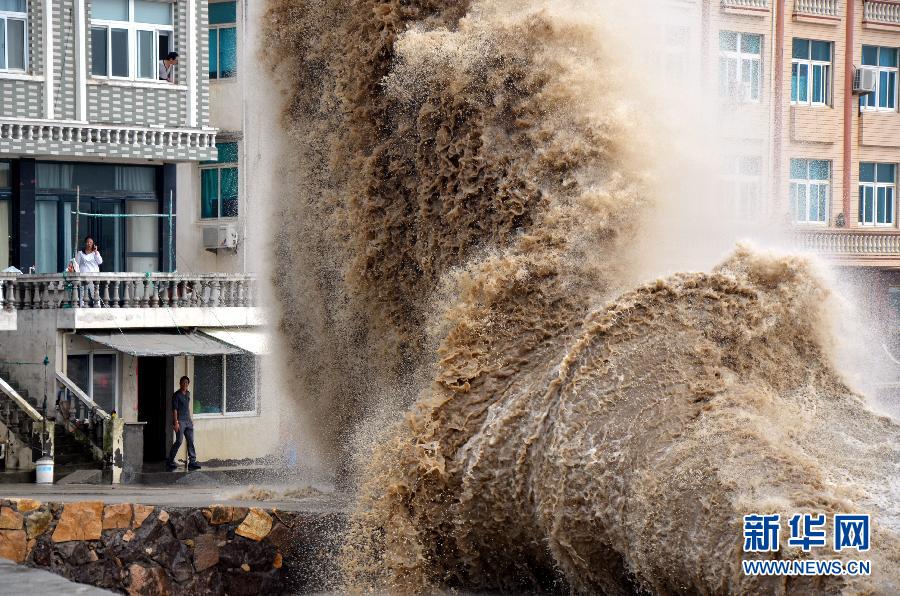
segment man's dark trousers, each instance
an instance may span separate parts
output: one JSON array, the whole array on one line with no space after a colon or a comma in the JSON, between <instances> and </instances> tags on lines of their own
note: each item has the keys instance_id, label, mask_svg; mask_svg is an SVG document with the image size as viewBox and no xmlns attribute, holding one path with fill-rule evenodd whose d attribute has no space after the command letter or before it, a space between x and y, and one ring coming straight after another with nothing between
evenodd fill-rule
<instances>
[{"instance_id":1,"label":"man's dark trousers","mask_svg":"<svg viewBox=\"0 0 900 596\"><path fill-rule=\"evenodd\" d=\"M173 465L175 464L175 458L181 446L183 436L187 441L188 461L191 464L196 462L196 455L194 443L194 430L192 426L184 427L180 426L178 431L176 433L175 441L171 448L169 455L169 463Z\"/></svg>"}]
</instances>

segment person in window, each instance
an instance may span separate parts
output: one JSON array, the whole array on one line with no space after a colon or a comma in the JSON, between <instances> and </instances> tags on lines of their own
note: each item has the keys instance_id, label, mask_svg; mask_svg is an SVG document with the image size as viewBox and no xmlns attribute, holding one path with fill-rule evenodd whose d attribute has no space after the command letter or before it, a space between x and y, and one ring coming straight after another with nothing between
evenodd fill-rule
<instances>
[{"instance_id":1,"label":"person in window","mask_svg":"<svg viewBox=\"0 0 900 596\"><path fill-rule=\"evenodd\" d=\"M163 80L174 84L174 68L178 61L178 54L175 52L171 52L167 54L166 58L158 61L158 76L159 80Z\"/></svg>"},{"instance_id":2,"label":"person in window","mask_svg":"<svg viewBox=\"0 0 900 596\"><path fill-rule=\"evenodd\" d=\"M188 464L188 470L198 470L202 467L197 463L194 442L193 425L191 415L190 393L188 389L190 382L189 376L182 376L179 381L180 389L174 393L172 398L173 420L173 427L176 434L175 440L170 450L166 465L168 471L173 471L178 468L174 460L181 446L183 437L187 440Z\"/></svg>"},{"instance_id":3,"label":"person in window","mask_svg":"<svg viewBox=\"0 0 900 596\"><path fill-rule=\"evenodd\" d=\"M92 237L89 236L85 238L84 250L78 252L75 259L77 267L77 271L83 273L98 273L103 262L99 249Z\"/></svg>"}]
</instances>

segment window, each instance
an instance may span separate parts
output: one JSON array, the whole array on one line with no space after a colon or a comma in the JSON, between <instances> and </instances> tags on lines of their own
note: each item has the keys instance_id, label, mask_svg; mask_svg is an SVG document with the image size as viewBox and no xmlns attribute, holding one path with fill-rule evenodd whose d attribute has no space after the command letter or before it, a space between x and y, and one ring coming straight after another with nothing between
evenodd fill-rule
<instances>
[{"instance_id":1,"label":"window","mask_svg":"<svg viewBox=\"0 0 900 596\"><path fill-rule=\"evenodd\" d=\"M113 352L91 352L87 354L68 355L67 360L67 376L108 414L117 409L117 355Z\"/></svg>"},{"instance_id":2,"label":"window","mask_svg":"<svg viewBox=\"0 0 900 596\"><path fill-rule=\"evenodd\" d=\"M828 211L830 190L831 162L823 160L791 159L790 166L791 170L790 191L794 220L798 223L825 223L828 218Z\"/></svg>"},{"instance_id":3,"label":"window","mask_svg":"<svg viewBox=\"0 0 900 596\"><path fill-rule=\"evenodd\" d=\"M726 159L723 175L723 185L724 205L728 214L737 221L749 222L758 220L761 214L761 183L762 159L756 156L733 156Z\"/></svg>"},{"instance_id":4,"label":"window","mask_svg":"<svg viewBox=\"0 0 900 596\"><path fill-rule=\"evenodd\" d=\"M860 198L859 211L859 221L862 226L888 226L894 224L895 168L894 164L860 163L860 172L859 194Z\"/></svg>"},{"instance_id":5,"label":"window","mask_svg":"<svg viewBox=\"0 0 900 596\"><path fill-rule=\"evenodd\" d=\"M218 2L209 4L209 78L214 80L233 77L236 73L237 59L236 25L236 2Z\"/></svg>"},{"instance_id":6,"label":"window","mask_svg":"<svg viewBox=\"0 0 900 596\"><path fill-rule=\"evenodd\" d=\"M756 102L760 101L762 68L761 61L762 39L760 35L722 31L720 35L720 97L739 101L745 101Z\"/></svg>"},{"instance_id":7,"label":"window","mask_svg":"<svg viewBox=\"0 0 900 596\"><path fill-rule=\"evenodd\" d=\"M0 269L5 268L9 266L11 233L11 213L10 209L12 185L11 176L11 167L10 162L0 161Z\"/></svg>"},{"instance_id":8,"label":"window","mask_svg":"<svg viewBox=\"0 0 900 596\"><path fill-rule=\"evenodd\" d=\"M26 35L27 27L27 11L26 0L0 0L0 72L19 71L25 71L26 67L27 53Z\"/></svg>"},{"instance_id":9,"label":"window","mask_svg":"<svg viewBox=\"0 0 900 596\"><path fill-rule=\"evenodd\" d=\"M158 63L171 49L171 41L174 36L172 3L149 0L92 0L91 45L91 72L94 77L147 80L157 81L158 77Z\"/></svg>"},{"instance_id":10,"label":"window","mask_svg":"<svg viewBox=\"0 0 900 596\"><path fill-rule=\"evenodd\" d=\"M791 103L797 105L810 105L823 106L829 104L831 97L831 64L832 46L830 42L795 39L793 41L793 54L791 88Z\"/></svg>"},{"instance_id":11,"label":"window","mask_svg":"<svg viewBox=\"0 0 900 596\"><path fill-rule=\"evenodd\" d=\"M875 93L860 96L860 107L864 110L896 110L896 104L898 63L898 49L890 48L871 46L862 46L862 65L874 67L877 73L876 89Z\"/></svg>"},{"instance_id":12,"label":"window","mask_svg":"<svg viewBox=\"0 0 900 596\"><path fill-rule=\"evenodd\" d=\"M257 358L249 353L223 356L198 356L194 358L194 379L192 384L194 389L193 414L220 414L255 413L257 408L258 366Z\"/></svg>"},{"instance_id":13,"label":"window","mask_svg":"<svg viewBox=\"0 0 900 596\"><path fill-rule=\"evenodd\" d=\"M218 144L218 159L214 161L201 162L201 218L206 219L224 217L236 217L238 213L238 144L234 142Z\"/></svg>"}]
</instances>

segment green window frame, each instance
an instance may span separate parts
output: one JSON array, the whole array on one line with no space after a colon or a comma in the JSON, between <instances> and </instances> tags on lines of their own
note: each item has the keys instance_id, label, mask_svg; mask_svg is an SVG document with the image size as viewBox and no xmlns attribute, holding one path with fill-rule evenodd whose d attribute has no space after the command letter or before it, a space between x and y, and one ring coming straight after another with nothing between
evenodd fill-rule
<instances>
[{"instance_id":1,"label":"green window frame","mask_svg":"<svg viewBox=\"0 0 900 596\"><path fill-rule=\"evenodd\" d=\"M210 80L215 80L236 77L237 69L237 40L236 17L236 2L231 1L209 3L209 67L208 71Z\"/></svg>"},{"instance_id":2,"label":"green window frame","mask_svg":"<svg viewBox=\"0 0 900 596\"><path fill-rule=\"evenodd\" d=\"M206 161L201 163L201 219L233 218L238 216L239 182L238 164L239 158L238 143L234 142L217 143L218 157L216 161Z\"/></svg>"}]
</instances>

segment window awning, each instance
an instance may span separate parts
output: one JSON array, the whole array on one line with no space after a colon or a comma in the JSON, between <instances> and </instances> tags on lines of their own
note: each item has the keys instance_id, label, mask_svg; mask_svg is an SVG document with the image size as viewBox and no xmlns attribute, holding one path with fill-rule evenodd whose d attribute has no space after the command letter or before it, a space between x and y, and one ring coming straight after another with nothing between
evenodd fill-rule
<instances>
[{"instance_id":1,"label":"window awning","mask_svg":"<svg viewBox=\"0 0 900 596\"><path fill-rule=\"evenodd\" d=\"M241 354L246 352L234 346L219 341L207 335L199 333L185 333L177 334L154 332L115 332L111 333L83 333L84 337L112 348L120 352L138 356L177 356L188 355L195 356Z\"/></svg>"},{"instance_id":2,"label":"window awning","mask_svg":"<svg viewBox=\"0 0 900 596\"><path fill-rule=\"evenodd\" d=\"M268 332L264 329L260 328L237 328L219 327L217 328L206 328L198 329L198 331L219 341L256 355L262 355L270 352L270 341Z\"/></svg>"}]
</instances>

